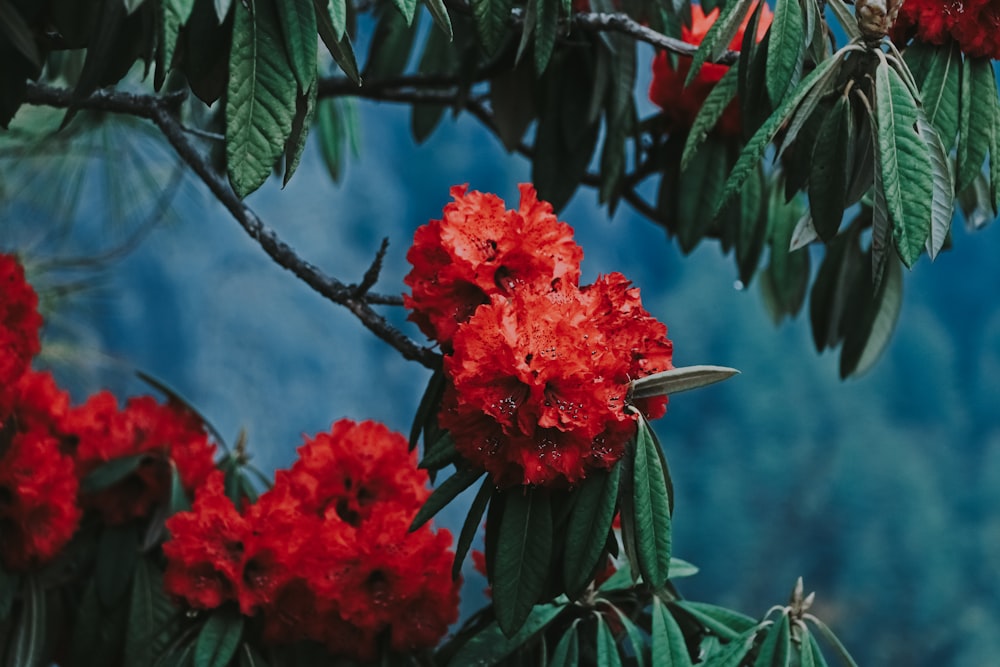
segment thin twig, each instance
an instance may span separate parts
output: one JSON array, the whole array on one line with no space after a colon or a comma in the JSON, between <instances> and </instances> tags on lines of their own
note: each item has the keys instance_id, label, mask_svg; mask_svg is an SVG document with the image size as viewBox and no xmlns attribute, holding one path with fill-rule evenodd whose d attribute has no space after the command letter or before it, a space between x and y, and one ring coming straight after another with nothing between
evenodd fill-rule
<instances>
[{"instance_id":1,"label":"thin twig","mask_svg":"<svg viewBox=\"0 0 1000 667\"><path fill-rule=\"evenodd\" d=\"M388 248L389 242L389 237L384 237L378 250L371 264L365 273L360 284L356 286L352 286L352 290L354 298L361 298L374 286L377 281L382 268L384 258Z\"/></svg>"}]
</instances>

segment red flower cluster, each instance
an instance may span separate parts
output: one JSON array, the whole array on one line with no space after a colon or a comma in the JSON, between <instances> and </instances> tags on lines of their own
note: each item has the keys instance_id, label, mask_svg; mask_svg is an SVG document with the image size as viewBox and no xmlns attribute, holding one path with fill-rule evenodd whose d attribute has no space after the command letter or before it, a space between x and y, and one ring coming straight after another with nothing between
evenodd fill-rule
<instances>
[{"instance_id":1,"label":"red flower cluster","mask_svg":"<svg viewBox=\"0 0 1000 667\"><path fill-rule=\"evenodd\" d=\"M692 64L689 58L681 57L675 71L666 52L661 50L653 61L653 77L649 91L650 100L663 109L672 130L686 130L690 128L709 93L726 72L729 66L710 63L704 65L689 86L684 85ZM691 4L691 26L682 26L681 40L696 45L701 43L719 14L718 7L705 15L700 5ZM734 100L726 109L715 128L717 135L729 137L739 137L742 131L738 100ZM770 25L773 16L766 3L761 9L756 38L760 42ZM740 50L746 27L752 12L750 12L730 43L730 49Z\"/></svg>"},{"instance_id":2,"label":"red flower cluster","mask_svg":"<svg viewBox=\"0 0 1000 667\"><path fill-rule=\"evenodd\" d=\"M950 38L954 38L964 53L972 57L1000 58L1000 4L994 0L906 0L901 9L892 33L892 39L901 45L914 36L925 42L942 45Z\"/></svg>"},{"instance_id":3,"label":"red flower cluster","mask_svg":"<svg viewBox=\"0 0 1000 667\"><path fill-rule=\"evenodd\" d=\"M171 465L175 466L185 489L191 492L203 484L214 468L215 445L210 443L201 419L183 406L169 401L165 406L148 395L129 399L124 409L119 409L117 399L109 392L103 391L93 395L81 406L71 409L63 422L65 430L75 436L77 441L75 453L77 474L82 478L109 461L136 455L147 455L134 471L108 488L81 498L85 507L96 509L107 524L114 525L146 516L169 495Z\"/></svg>"},{"instance_id":4,"label":"red flower cluster","mask_svg":"<svg viewBox=\"0 0 1000 667\"><path fill-rule=\"evenodd\" d=\"M620 273L601 277L592 286L578 287L580 252L567 225L556 222L549 206L536 200L532 186L522 184L522 212L527 201L532 209L546 211L549 233L518 236L494 225L503 204L495 196L474 193L460 200L462 216L449 216L457 204L445 208L448 234L440 233L443 222L435 221L417 230L408 258L415 262L409 283L426 296L428 283L436 289L434 300L411 298L407 302L417 323L433 320L445 312L452 352L445 357L444 368L450 382L445 391L439 421L451 434L461 455L490 472L496 484L572 485L585 477L588 470L611 467L623 455L626 442L635 430L635 416L624 409L630 380L671 368L672 348L664 326L643 309L638 293ZM495 277L509 257L546 259L545 267L502 273L517 279L507 283ZM481 276L480 286L494 285L493 291L465 289L468 281L438 279L452 269L454 258L460 257L464 275ZM638 405L653 419L664 414L665 397ZM439 258L432 275L426 271L428 257ZM575 250L560 254L553 251L555 238L559 248ZM511 263L512 267L528 266L525 258ZM491 250L503 248L502 261ZM465 188L452 191L460 197Z\"/></svg>"},{"instance_id":5,"label":"red flower cluster","mask_svg":"<svg viewBox=\"0 0 1000 667\"><path fill-rule=\"evenodd\" d=\"M262 614L265 639L276 644L306 639L323 642L332 653L369 661L377 655L377 639L387 636L391 649L402 652L435 645L457 618L458 588L449 575L452 557L449 531L432 532L429 525L409 534L409 525L428 494L426 473L416 469L415 454L408 453L405 439L378 423L341 420L327 433L306 441L292 470L277 473L274 487L241 513L224 494L221 474L215 474L197 494L192 511L175 515L166 524L173 537L163 547L169 561L164 581L167 591L197 608L212 608L234 600L245 615Z\"/></svg>"},{"instance_id":6,"label":"red flower cluster","mask_svg":"<svg viewBox=\"0 0 1000 667\"><path fill-rule=\"evenodd\" d=\"M412 288L412 295L404 295L404 303L411 311L409 318L417 324L425 334L447 349L458 325L467 320L479 305L488 303L493 295L507 295L522 284L556 286L562 283L577 284L582 250L573 240L570 225L558 221L550 204L539 200L532 185L520 185L521 200L518 210L507 210L503 201L496 195L467 190L467 186L456 186L450 190L455 201L446 206L441 220L434 220L418 229L407 257L414 267L403 281Z\"/></svg>"},{"instance_id":7,"label":"red flower cluster","mask_svg":"<svg viewBox=\"0 0 1000 667\"><path fill-rule=\"evenodd\" d=\"M20 265L10 256L0 254L0 536L0 561L5 569L19 571L37 567L49 560L70 540L79 522L80 511L76 504L78 484L71 458L62 451L61 423L69 404L69 396L56 387L51 375L29 370L32 357L40 351L39 332L42 320L37 311L37 296L25 279Z\"/></svg>"}]
</instances>

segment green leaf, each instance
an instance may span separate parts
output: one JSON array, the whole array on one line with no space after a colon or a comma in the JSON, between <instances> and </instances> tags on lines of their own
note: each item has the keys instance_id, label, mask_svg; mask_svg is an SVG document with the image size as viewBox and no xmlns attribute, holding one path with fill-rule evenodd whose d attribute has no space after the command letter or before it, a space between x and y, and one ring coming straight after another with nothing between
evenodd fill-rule
<instances>
[{"instance_id":1,"label":"green leaf","mask_svg":"<svg viewBox=\"0 0 1000 667\"><path fill-rule=\"evenodd\" d=\"M605 552L604 548L609 535L616 510L621 466L617 464L608 471L595 471L589 474L577 489L575 502L569 520L564 543L563 566L563 581L566 591L571 593L582 590L590 581Z\"/></svg>"},{"instance_id":2,"label":"green leaf","mask_svg":"<svg viewBox=\"0 0 1000 667\"><path fill-rule=\"evenodd\" d=\"M508 152L517 150L527 129L536 117L538 112L532 92L534 85L534 75L529 67L523 64L511 69L505 69L495 75L490 82L490 100L497 128L498 135Z\"/></svg>"},{"instance_id":3,"label":"green leaf","mask_svg":"<svg viewBox=\"0 0 1000 667\"><path fill-rule=\"evenodd\" d=\"M277 10L288 61L299 85L299 92L305 95L310 89L317 76L317 27L316 12L312 0L276 0Z\"/></svg>"},{"instance_id":4,"label":"green leaf","mask_svg":"<svg viewBox=\"0 0 1000 667\"><path fill-rule=\"evenodd\" d=\"M814 342L818 352L835 347L841 340L840 326L843 315L850 301L853 286L857 283L859 274L862 270L860 251L857 245L857 224L848 233L838 236L827 245L827 252L816 276L810 298L810 318Z\"/></svg>"},{"instance_id":5,"label":"green leaf","mask_svg":"<svg viewBox=\"0 0 1000 667\"><path fill-rule=\"evenodd\" d=\"M695 79L705 62L717 60L727 49L747 14L753 6L751 0L731 0L725 4L719 15L706 34L694 56L685 84L686 87Z\"/></svg>"},{"instance_id":6,"label":"green leaf","mask_svg":"<svg viewBox=\"0 0 1000 667\"><path fill-rule=\"evenodd\" d=\"M163 654L170 641L170 635L166 632L168 624L178 612L164 592L161 573L148 559L140 559L137 564L133 578L129 615L124 648L124 666L129 667L146 667L154 664L157 658Z\"/></svg>"},{"instance_id":7,"label":"green leaf","mask_svg":"<svg viewBox=\"0 0 1000 667\"><path fill-rule=\"evenodd\" d=\"M767 63L766 84L769 97L774 106L779 106L787 90L794 85L801 76L804 53L803 35L804 31L804 19L798 0L776 0L774 13L770 29L770 37L767 49Z\"/></svg>"},{"instance_id":8,"label":"green leaf","mask_svg":"<svg viewBox=\"0 0 1000 667\"><path fill-rule=\"evenodd\" d=\"M461 458L457 451L453 440L450 434L446 431L442 431L440 437L431 445L427 448L423 457L418 464L419 469L439 470L450 464L455 463Z\"/></svg>"},{"instance_id":9,"label":"green leaf","mask_svg":"<svg viewBox=\"0 0 1000 667\"><path fill-rule=\"evenodd\" d=\"M0 621L4 620L9 616L18 593L21 586L21 575L9 572L0 567Z\"/></svg>"},{"instance_id":10,"label":"green leaf","mask_svg":"<svg viewBox=\"0 0 1000 667\"><path fill-rule=\"evenodd\" d=\"M568 631L564 633L554 650L549 662L552 667L578 667L579 658L578 623L573 623Z\"/></svg>"},{"instance_id":11,"label":"green leaf","mask_svg":"<svg viewBox=\"0 0 1000 667\"><path fill-rule=\"evenodd\" d=\"M25 577L22 589L23 604L9 648L10 665L18 667L40 667L48 663L46 652L46 621L47 605L45 592L37 578L30 575Z\"/></svg>"},{"instance_id":12,"label":"green leaf","mask_svg":"<svg viewBox=\"0 0 1000 667\"><path fill-rule=\"evenodd\" d=\"M850 40L857 39L861 37L860 31L857 22L853 13L848 7L844 0L828 0L827 5L832 11L837 20L844 32Z\"/></svg>"},{"instance_id":13,"label":"green leaf","mask_svg":"<svg viewBox=\"0 0 1000 667\"><path fill-rule=\"evenodd\" d=\"M233 4L233 0L213 0L216 16L220 25L224 22L230 10L231 5Z\"/></svg>"},{"instance_id":14,"label":"green leaf","mask_svg":"<svg viewBox=\"0 0 1000 667\"><path fill-rule=\"evenodd\" d=\"M960 74L962 67L962 58L957 43L951 40L944 46L931 45L915 40L906 50L904 55L908 64L919 55L926 54L927 68L919 82L920 86L922 106L927 117L938 132L947 152L954 143L959 123L959 102Z\"/></svg>"},{"instance_id":15,"label":"green leaf","mask_svg":"<svg viewBox=\"0 0 1000 667\"><path fill-rule=\"evenodd\" d=\"M833 83L840 67L841 57L852 45L848 45L834 56L820 64L803 80L757 131L743 149L736 164L727 181L722 195L715 209L715 217L735 194L741 190L745 182L755 170L767 147L782 126L788 119L807 95L817 86L824 88Z\"/></svg>"},{"instance_id":16,"label":"green leaf","mask_svg":"<svg viewBox=\"0 0 1000 667\"><path fill-rule=\"evenodd\" d=\"M15 7L6 0L0 0L0 35L5 35L9 44L29 61L36 70L40 70L42 66L42 58L39 51L31 28ZM127 10L130 3L134 3L137 0L125 0ZM134 6L128 12L134 11Z\"/></svg>"},{"instance_id":17,"label":"green leaf","mask_svg":"<svg viewBox=\"0 0 1000 667\"><path fill-rule=\"evenodd\" d=\"M534 33L534 58L536 75L541 76L546 69L554 48L558 26L558 19L561 0L532 0L536 6L536 23Z\"/></svg>"},{"instance_id":18,"label":"green leaf","mask_svg":"<svg viewBox=\"0 0 1000 667\"><path fill-rule=\"evenodd\" d=\"M453 31L450 17L443 0L423 0L439 28L443 31L449 41L453 41Z\"/></svg>"},{"instance_id":19,"label":"green leaf","mask_svg":"<svg viewBox=\"0 0 1000 667\"><path fill-rule=\"evenodd\" d=\"M80 492L86 494L92 494L106 489L123 480L136 471L143 462L151 460L150 454L141 453L125 457L110 460L86 475L82 480L80 486Z\"/></svg>"},{"instance_id":20,"label":"green leaf","mask_svg":"<svg viewBox=\"0 0 1000 667\"><path fill-rule=\"evenodd\" d=\"M677 558L671 557L670 574L670 579L675 579L684 578L696 575L700 570L697 566L687 561Z\"/></svg>"},{"instance_id":21,"label":"green leaf","mask_svg":"<svg viewBox=\"0 0 1000 667\"><path fill-rule=\"evenodd\" d=\"M629 616L617 606L608 602L606 607L609 607L616 615L628 638L632 648L632 655L638 667L645 667L646 662L644 656L646 644L642 632Z\"/></svg>"},{"instance_id":22,"label":"green leaf","mask_svg":"<svg viewBox=\"0 0 1000 667\"><path fill-rule=\"evenodd\" d=\"M990 149L990 189L994 215L1000 213L1000 101L994 105L994 124L993 139Z\"/></svg>"},{"instance_id":23,"label":"green leaf","mask_svg":"<svg viewBox=\"0 0 1000 667\"><path fill-rule=\"evenodd\" d=\"M597 614L597 623L596 652L597 664L603 667L621 667L621 658L618 652L615 639L602 615Z\"/></svg>"},{"instance_id":24,"label":"green leaf","mask_svg":"<svg viewBox=\"0 0 1000 667\"><path fill-rule=\"evenodd\" d=\"M101 533L97 547L95 579L99 598L105 608L114 608L129 588L138 559L139 537L136 527L130 524L115 526L106 526Z\"/></svg>"},{"instance_id":25,"label":"green leaf","mask_svg":"<svg viewBox=\"0 0 1000 667\"><path fill-rule=\"evenodd\" d=\"M930 259L934 260L944 244L950 229L953 215L954 197L954 184L952 168L946 149L934 127L921 111L918 115L917 126L918 133L928 148L932 173L933 194L932 199L930 229L926 243L926 249Z\"/></svg>"},{"instance_id":26,"label":"green leaf","mask_svg":"<svg viewBox=\"0 0 1000 667\"><path fill-rule=\"evenodd\" d=\"M687 137L681 160L681 171L686 169L700 147L732 101L736 96L739 80L739 70L738 63L729 68L720 80L712 88L695 117Z\"/></svg>"},{"instance_id":27,"label":"green leaf","mask_svg":"<svg viewBox=\"0 0 1000 667\"><path fill-rule=\"evenodd\" d=\"M494 606L497 620L506 637L514 636L531 613L533 605L538 601L546 587L552 555L552 513L547 489L541 488L514 487L506 492L500 500L505 506L501 522L494 570L492 579Z\"/></svg>"},{"instance_id":28,"label":"green leaf","mask_svg":"<svg viewBox=\"0 0 1000 667\"><path fill-rule=\"evenodd\" d=\"M813 667L827 667L827 662L821 650L813 633L809 632L808 635L808 649L803 649L803 659L801 667L808 667L807 661L804 657L806 652L808 652L812 661Z\"/></svg>"},{"instance_id":29,"label":"green leaf","mask_svg":"<svg viewBox=\"0 0 1000 667\"><path fill-rule=\"evenodd\" d=\"M452 570L452 577L457 580L461 571L463 562L482 522L483 516L495 490L492 480L487 476L472 503L461 530L456 546Z\"/></svg>"},{"instance_id":30,"label":"green leaf","mask_svg":"<svg viewBox=\"0 0 1000 667\"><path fill-rule=\"evenodd\" d=\"M345 74L356 84L360 86L362 81L354 52L351 44L350 37L346 32L343 25L335 22L341 17L332 11L334 7L343 7L343 0L329 0L329 4L321 0L314 0L316 7L317 28L320 36L334 60ZM346 21L346 13L343 20Z\"/></svg>"},{"instance_id":31,"label":"green leaf","mask_svg":"<svg viewBox=\"0 0 1000 667\"><path fill-rule=\"evenodd\" d=\"M661 461L662 453L646 420L639 414L635 441L633 479L633 506L635 526L635 539L638 570L647 584L655 590L661 589L667 582L670 562L671 540L671 505L668 488L669 475Z\"/></svg>"},{"instance_id":32,"label":"green leaf","mask_svg":"<svg viewBox=\"0 0 1000 667\"><path fill-rule=\"evenodd\" d=\"M757 658L754 663L755 667L788 667L791 652L789 620L788 614L783 613L780 620L772 624L768 630L760 648Z\"/></svg>"},{"instance_id":33,"label":"green leaf","mask_svg":"<svg viewBox=\"0 0 1000 667\"><path fill-rule=\"evenodd\" d=\"M346 144L353 140L356 129L353 119L353 108L351 101L345 97L338 99L322 99L317 106L317 130L322 158L332 180L337 183L341 179L346 157Z\"/></svg>"},{"instance_id":34,"label":"green leaf","mask_svg":"<svg viewBox=\"0 0 1000 667\"><path fill-rule=\"evenodd\" d=\"M653 599L651 630L651 657L653 665L668 667L690 667L691 663L684 636L676 620L666 605L655 595Z\"/></svg>"},{"instance_id":35,"label":"green leaf","mask_svg":"<svg viewBox=\"0 0 1000 667\"><path fill-rule=\"evenodd\" d=\"M410 527L411 531L415 530L428 521L456 497L485 474L484 470L462 466L457 469L455 473L436 488L417 514Z\"/></svg>"},{"instance_id":36,"label":"green leaf","mask_svg":"<svg viewBox=\"0 0 1000 667\"><path fill-rule=\"evenodd\" d=\"M458 650L447 664L456 667L465 667L471 665L486 667L497 664L520 647L525 645L533 638L551 624L568 606L568 601L563 595L554 602L535 606L516 634L508 638L496 622L491 623L475 635Z\"/></svg>"},{"instance_id":37,"label":"green leaf","mask_svg":"<svg viewBox=\"0 0 1000 667\"><path fill-rule=\"evenodd\" d=\"M878 164L888 217L898 254L907 267L912 266L923 250L930 229L933 188L930 160L927 147L915 130L919 107L900 75L883 58L875 74L876 100L876 114L878 133Z\"/></svg>"},{"instance_id":38,"label":"green leaf","mask_svg":"<svg viewBox=\"0 0 1000 667\"><path fill-rule=\"evenodd\" d=\"M255 0L253 13L241 3L236 4L225 113L226 117L226 156L229 179L238 196L243 197L259 188L267 179L280 156L291 133L296 110L296 84L290 74L274 9L271 0Z\"/></svg>"},{"instance_id":39,"label":"green leaf","mask_svg":"<svg viewBox=\"0 0 1000 667\"><path fill-rule=\"evenodd\" d=\"M187 494L185 490L176 465L171 464L171 481L169 503L169 516L184 511L189 511L191 507Z\"/></svg>"},{"instance_id":40,"label":"green leaf","mask_svg":"<svg viewBox=\"0 0 1000 667\"><path fill-rule=\"evenodd\" d=\"M393 4L405 20L407 24L412 24L415 15L417 4L417 0L393 0Z\"/></svg>"},{"instance_id":41,"label":"green leaf","mask_svg":"<svg viewBox=\"0 0 1000 667\"><path fill-rule=\"evenodd\" d=\"M840 373L842 378L852 375L861 375L872 367L888 344L900 313L902 302L902 272L898 262L889 259L886 267L885 276L877 292L859 315L858 319L846 334L841 355ZM868 292L860 292L867 287L861 282L854 296L858 303L866 303L860 299Z\"/></svg>"},{"instance_id":42,"label":"green leaf","mask_svg":"<svg viewBox=\"0 0 1000 667\"><path fill-rule=\"evenodd\" d=\"M766 27L763 39L759 43L756 37L761 26L760 19L762 11L767 7L767 3L757 3L749 19L740 44L740 53L737 65L739 71L738 94L744 134L752 133L763 123L773 110L767 91L766 79L767 71L767 52L770 39L770 32Z\"/></svg>"},{"instance_id":43,"label":"green leaf","mask_svg":"<svg viewBox=\"0 0 1000 667\"><path fill-rule=\"evenodd\" d=\"M767 214L767 187L761 167L758 163L753 169L752 176L745 183L740 194L739 219L738 233L736 237L735 250L740 279L744 285L749 285L758 265L766 241L769 222Z\"/></svg>"},{"instance_id":44,"label":"green leaf","mask_svg":"<svg viewBox=\"0 0 1000 667\"><path fill-rule=\"evenodd\" d=\"M840 95L820 126L812 153L808 189L813 225L819 237L825 241L831 240L839 228L843 215L850 168L849 156L854 134L850 99L845 95Z\"/></svg>"},{"instance_id":45,"label":"green leaf","mask_svg":"<svg viewBox=\"0 0 1000 667\"><path fill-rule=\"evenodd\" d=\"M160 42L157 56L154 86L158 91L172 63L177 40L181 27L187 24L194 7L194 0L160 0L160 27L159 38Z\"/></svg>"},{"instance_id":46,"label":"green leaf","mask_svg":"<svg viewBox=\"0 0 1000 667\"><path fill-rule=\"evenodd\" d=\"M379 14L365 68L365 79L372 80L392 79L400 76L406 67L415 37L418 21L410 24L397 12L392 10L387 6L383 6Z\"/></svg>"},{"instance_id":47,"label":"green leaf","mask_svg":"<svg viewBox=\"0 0 1000 667\"><path fill-rule=\"evenodd\" d=\"M770 262L761 283L762 287L769 286L772 300L767 304L771 307L773 319L778 323L784 315L796 315L804 302L810 276L810 256L807 250L790 251L791 239L799 220L803 217L803 209L796 198L785 204L779 188L773 188L770 209L772 218L770 227L771 243Z\"/></svg>"},{"instance_id":48,"label":"green leaf","mask_svg":"<svg viewBox=\"0 0 1000 667\"><path fill-rule=\"evenodd\" d=\"M714 654L702 663L706 667L739 667L750 652L755 642L757 630L757 626L731 639L719 652Z\"/></svg>"},{"instance_id":49,"label":"green leaf","mask_svg":"<svg viewBox=\"0 0 1000 667\"><path fill-rule=\"evenodd\" d=\"M268 664L256 649L249 643L244 643L239 650L239 661L240 667L268 667Z\"/></svg>"},{"instance_id":50,"label":"green leaf","mask_svg":"<svg viewBox=\"0 0 1000 667\"><path fill-rule=\"evenodd\" d=\"M710 229L711 220L705 216L705 210L711 210L721 193L730 162L729 151L729 142L725 139L713 137L708 139L694 155L686 167L682 166L678 182L678 190L684 194L676 199L676 231L678 242L683 253L689 253L694 249Z\"/></svg>"},{"instance_id":51,"label":"green leaf","mask_svg":"<svg viewBox=\"0 0 1000 667\"><path fill-rule=\"evenodd\" d=\"M843 664L849 667L857 667L857 664L841 642L827 625L822 621L809 613L806 617L816 628L824 638L834 649L840 658ZM819 652L817 648L814 654Z\"/></svg>"},{"instance_id":52,"label":"green leaf","mask_svg":"<svg viewBox=\"0 0 1000 667\"><path fill-rule=\"evenodd\" d=\"M409 446L410 452L417 446L423 426L429 418L438 411L445 386L445 377L443 369L437 368L431 376L419 403L409 434Z\"/></svg>"},{"instance_id":53,"label":"green leaf","mask_svg":"<svg viewBox=\"0 0 1000 667\"><path fill-rule=\"evenodd\" d=\"M713 634L728 641L752 629L755 630L757 626L756 620L741 613L711 604L681 600L672 604L691 616Z\"/></svg>"},{"instance_id":54,"label":"green leaf","mask_svg":"<svg viewBox=\"0 0 1000 667\"><path fill-rule=\"evenodd\" d=\"M992 142L994 109L997 103L997 96L994 73L991 61L987 58L974 58L966 57L963 62L960 86L960 117L958 135L957 166L957 191L965 190L982 170L984 160Z\"/></svg>"},{"instance_id":55,"label":"green leaf","mask_svg":"<svg viewBox=\"0 0 1000 667\"><path fill-rule=\"evenodd\" d=\"M436 75L453 74L458 71L461 65L459 54L453 42L448 42L443 33L439 31L430 31L427 37L418 68L419 74ZM427 139L440 121L446 110L446 106L442 104L415 104L413 108L411 119L411 128L417 143L421 143Z\"/></svg>"},{"instance_id":56,"label":"green leaf","mask_svg":"<svg viewBox=\"0 0 1000 667\"><path fill-rule=\"evenodd\" d=\"M507 31L513 5L513 0L471 0L471 6L478 35L485 53L489 57L495 55L502 44Z\"/></svg>"},{"instance_id":57,"label":"green leaf","mask_svg":"<svg viewBox=\"0 0 1000 667\"><path fill-rule=\"evenodd\" d=\"M637 399L671 395L699 388L720 382L739 374L738 370L726 367L706 365L696 365L676 368L635 379L631 382L629 396L633 399Z\"/></svg>"},{"instance_id":58,"label":"green leaf","mask_svg":"<svg viewBox=\"0 0 1000 667\"><path fill-rule=\"evenodd\" d=\"M310 87L304 95L299 95L296 100L296 113L294 118L291 132L285 146L285 167L283 179L283 186L287 185L298 166L305 148L309 132L316 109L317 97L317 83L314 79Z\"/></svg>"},{"instance_id":59,"label":"green leaf","mask_svg":"<svg viewBox=\"0 0 1000 667\"><path fill-rule=\"evenodd\" d=\"M244 618L236 609L225 607L212 611L196 638L194 653L194 667L225 667L235 654L238 648L243 634Z\"/></svg>"}]
</instances>

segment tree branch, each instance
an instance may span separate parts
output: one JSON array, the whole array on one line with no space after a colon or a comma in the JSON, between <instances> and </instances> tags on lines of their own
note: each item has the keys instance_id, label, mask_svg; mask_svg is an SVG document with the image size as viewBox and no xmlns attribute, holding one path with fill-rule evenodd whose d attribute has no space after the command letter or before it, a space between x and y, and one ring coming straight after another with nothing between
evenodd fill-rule
<instances>
[{"instance_id":1,"label":"tree branch","mask_svg":"<svg viewBox=\"0 0 1000 667\"><path fill-rule=\"evenodd\" d=\"M576 13L569 19L573 27L593 32L619 32L630 36L637 40L650 44L660 49L686 56L693 56L697 50L698 46L667 36L639 23L624 13ZM734 64L739 59L739 52L727 50L717 60L709 62L730 65Z\"/></svg>"},{"instance_id":2,"label":"tree branch","mask_svg":"<svg viewBox=\"0 0 1000 667\"><path fill-rule=\"evenodd\" d=\"M430 348L420 346L393 327L379 314L373 310L365 296L355 296L353 288L326 274L302 258L238 198L226 179L215 171L191 141L185 129L176 117L176 109L180 101L177 95L167 96L143 95L114 91L99 91L85 98L75 98L70 90L29 83L26 100L28 104L65 108L86 109L133 115L150 120L158 127L175 151L202 180L219 202L223 204L244 230L276 263L290 271L324 297L347 308L374 334L394 347L404 358L417 361L428 368L437 368L440 356ZM371 301L386 303L389 298L377 297Z\"/></svg>"}]
</instances>

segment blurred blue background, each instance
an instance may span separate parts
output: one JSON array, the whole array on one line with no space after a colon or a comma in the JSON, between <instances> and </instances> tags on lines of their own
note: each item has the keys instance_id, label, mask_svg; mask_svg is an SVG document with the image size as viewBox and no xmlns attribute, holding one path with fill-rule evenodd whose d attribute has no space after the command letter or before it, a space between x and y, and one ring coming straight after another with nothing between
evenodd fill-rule
<instances>
[{"instance_id":1,"label":"blurred blue background","mask_svg":"<svg viewBox=\"0 0 1000 667\"><path fill-rule=\"evenodd\" d=\"M685 259L660 229L623 207L610 221L591 190L581 189L560 217L574 226L584 253L584 282L608 271L622 271L641 288L645 307L668 325L678 365L709 363L737 367L743 375L715 387L677 396L656 428L669 458L676 487L675 554L702 567L699 575L680 584L686 597L727 605L756 616L786 599L799 574L817 595L816 612L837 631L862 665L993 665L1000 649L1000 396L1000 304L992 295L1000 280L1000 234L995 225L972 235L956 226L954 248L932 264L924 257L906 277L905 300L897 331L886 354L867 377L840 382L835 353L816 355L806 317L774 326L755 287L737 290L734 262L710 242ZM405 433L429 373L371 336L346 310L330 304L270 261L194 178L183 178L168 214L137 249L98 274L87 274L86 290L64 300L45 290L50 312L46 358L79 401L89 392L107 386L124 395L149 391L132 374L141 368L179 391L205 414L230 442L245 428L256 464L267 472L290 464L303 435L326 430L336 418L377 419ZM307 259L348 283L360 279L384 235L392 241L377 291L401 294L406 252L416 227L439 215L454 183L497 193L516 207L516 184L530 179L527 161L510 155L470 117L448 118L425 145L417 147L410 138L408 108L361 103L361 158L351 160L341 185L332 185L313 142L287 189L272 181L248 200L251 206ZM0 246L25 248L30 258L94 252L128 235L107 221L116 189L129 202L130 177L169 181L170 154L143 135L110 133L93 151L116 158L109 178L100 162L87 161L77 209L59 214L50 202L22 196L39 185L65 193L76 186L53 172L43 156L6 166L0 188L6 232ZM482 605L483 580L466 567L465 612ZM383 309L414 338L422 338L398 308ZM453 507L440 522L456 531L464 508ZM56 233L54 223L73 219L73 226Z\"/></svg>"}]
</instances>

